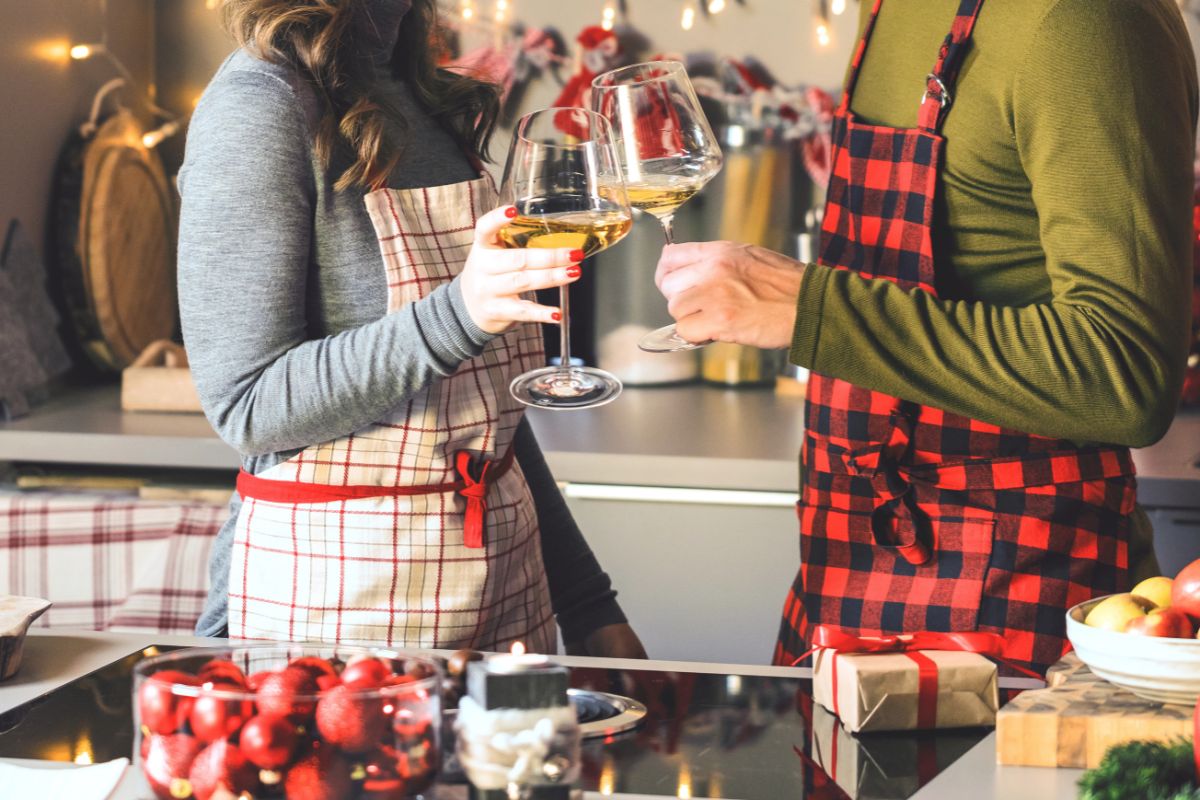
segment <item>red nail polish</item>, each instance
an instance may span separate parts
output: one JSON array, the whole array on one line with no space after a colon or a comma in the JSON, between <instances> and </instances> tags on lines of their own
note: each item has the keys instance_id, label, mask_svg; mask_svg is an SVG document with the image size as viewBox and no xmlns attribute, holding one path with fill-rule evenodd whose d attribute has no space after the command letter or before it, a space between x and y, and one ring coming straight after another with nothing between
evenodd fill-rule
<instances>
[{"instance_id":1,"label":"red nail polish","mask_svg":"<svg viewBox=\"0 0 1200 800\"><path fill-rule=\"evenodd\" d=\"M578 266L574 266L567 269L567 273L568 277L572 278L576 278L580 277L582 273L582 269Z\"/></svg>"},{"instance_id":2,"label":"red nail polish","mask_svg":"<svg viewBox=\"0 0 1200 800\"><path fill-rule=\"evenodd\" d=\"M505 215L509 218L515 218L518 214L518 210L514 207L511 206L505 209Z\"/></svg>"},{"instance_id":3,"label":"red nail polish","mask_svg":"<svg viewBox=\"0 0 1200 800\"><path fill-rule=\"evenodd\" d=\"M581 262L585 257L585 252L581 249L576 249L571 251L570 256L570 260L577 262Z\"/></svg>"},{"instance_id":4,"label":"red nail polish","mask_svg":"<svg viewBox=\"0 0 1200 800\"><path fill-rule=\"evenodd\" d=\"M556 322L560 322L562 318L561 312L556 311L552 313L552 319Z\"/></svg>"}]
</instances>

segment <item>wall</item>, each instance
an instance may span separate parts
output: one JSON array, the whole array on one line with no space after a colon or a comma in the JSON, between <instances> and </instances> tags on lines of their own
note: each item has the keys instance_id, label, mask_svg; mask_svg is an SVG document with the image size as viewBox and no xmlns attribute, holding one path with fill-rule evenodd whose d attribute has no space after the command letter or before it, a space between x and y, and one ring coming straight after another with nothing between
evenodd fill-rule
<instances>
[{"instance_id":1,"label":"wall","mask_svg":"<svg viewBox=\"0 0 1200 800\"><path fill-rule=\"evenodd\" d=\"M634 30L652 38L657 50L691 52L708 50L736 57L752 54L786 83L811 83L828 88L838 87L848 58L857 14L857 3L850 2L847 12L836 20L832 47L822 51L813 44L810 0L748 0L744 8L731 1L726 11L709 19L698 17L693 31L683 32L680 26L680 3L675 0L628 0L629 15L626 21ZM187 113L207 81L233 46L220 28L218 14L207 10L201 0L159 0L157 21L159 85L162 102L170 110ZM531 26L555 26L574 47L573 37L585 26L600 21L603 0L509 0L517 18ZM530 88L523 100L522 110L549 105L561 89L551 78L543 78ZM172 141L162 148L168 164L178 164L181 143ZM491 34L476 31L468 34L468 41L486 40ZM480 10L492 10L495 0L474 0ZM447 0L446 6L457 7L457 0Z\"/></svg>"},{"instance_id":2,"label":"wall","mask_svg":"<svg viewBox=\"0 0 1200 800\"><path fill-rule=\"evenodd\" d=\"M33 2L0 1L0 110L0 226L6 227L10 218L20 218L41 251L54 166L60 150L72 128L85 119L95 91L115 74L103 59L73 62L67 54L72 43L101 41L107 32L108 47L123 60L143 88L152 84L155 43L153 26L154 0L37 0Z\"/></svg>"}]
</instances>

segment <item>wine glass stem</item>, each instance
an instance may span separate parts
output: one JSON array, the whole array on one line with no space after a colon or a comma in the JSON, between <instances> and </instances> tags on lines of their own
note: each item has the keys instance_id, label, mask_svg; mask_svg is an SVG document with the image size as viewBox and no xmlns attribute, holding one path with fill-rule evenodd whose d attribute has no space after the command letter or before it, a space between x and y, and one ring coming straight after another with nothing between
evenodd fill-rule
<instances>
[{"instance_id":1,"label":"wine glass stem","mask_svg":"<svg viewBox=\"0 0 1200 800\"><path fill-rule=\"evenodd\" d=\"M560 366L563 370L570 368L570 339L569 316L569 295L567 286L561 286L560 291L560 311L561 315L560 326Z\"/></svg>"},{"instance_id":2,"label":"wine glass stem","mask_svg":"<svg viewBox=\"0 0 1200 800\"><path fill-rule=\"evenodd\" d=\"M673 217L673 213L660 218L660 222L662 226L667 245L674 244Z\"/></svg>"}]
</instances>

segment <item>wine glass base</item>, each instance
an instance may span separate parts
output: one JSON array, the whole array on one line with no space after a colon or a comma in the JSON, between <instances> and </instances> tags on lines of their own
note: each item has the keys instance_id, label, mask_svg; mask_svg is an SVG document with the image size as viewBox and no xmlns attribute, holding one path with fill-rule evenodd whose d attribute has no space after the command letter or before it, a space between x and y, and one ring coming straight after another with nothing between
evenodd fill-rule
<instances>
[{"instance_id":1,"label":"wine glass base","mask_svg":"<svg viewBox=\"0 0 1200 800\"><path fill-rule=\"evenodd\" d=\"M658 329L642 337L638 343L638 348L646 352L659 353L664 353L686 351L699 349L712 342L692 343L679 336L676 330L676 326L672 324Z\"/></svg>"},{"instance_id":2,"label":"wine glass base","mask_svg":"<svg viewBox=\"0 0 1200 800\"><path fill-rule=\"evenodd\" d=\"M621 394L623 386L620 380L610 373L591 367L567 367L556 366L538 369L518 376L510 385L510 392L515 399L529 406L554 410L567 410L597 407L613 401Z\"/></svg>"}]
</instances>

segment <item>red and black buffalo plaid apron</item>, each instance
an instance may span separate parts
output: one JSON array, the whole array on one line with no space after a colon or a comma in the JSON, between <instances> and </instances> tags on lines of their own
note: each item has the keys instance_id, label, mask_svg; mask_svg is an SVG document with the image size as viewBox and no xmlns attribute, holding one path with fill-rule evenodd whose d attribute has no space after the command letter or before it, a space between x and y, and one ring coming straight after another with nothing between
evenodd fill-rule
<instances>
[{"instance_id":1,"label":"red and black buffalo plaid apron","mask_svg":"<svg viewBox=\"0 0 1200 800\"><path fill-rule=\"evenodd\" d=\"M479 356L464 361L452 375L437 378L379 421L342 438L314 445L258 475L241 474L237 485L244 501L237 523L230 581L229 633L236 638L378 643L400 646L502 650L518 639L534 652L554 652L556 638L534 504L511 444L524 409L507 391L513 377L543 364L540 330L534 325L518 325L490 342ZM396 313L458 275L473 244L475 221L499 202L493 183L486 177L467 182L412 190L383 189L366 195L366 206L379 240L388 289L387 313Z\"/></svg>"},{"instance_id":2,"label":"red and black buffalo plaid apron","mask_svg":"<svg viewBox=\"0 0 1200 800\"><path fill-rule=\"evenodd\" d=\"M866 635L917 631L994 631L1006 637L1006 659L1042 672L1066 651L1064 612L1074 603L1127 588L1129 517L1135 506L1134 469L1128 448L1080 445L1006 429L814 373L809 383L800 504L801 566L785 606L775 662L788 664L805 652L807 627L821 622ZM908 290L936 293L931 226L944 140L940 132L983 0L963 0L924 89L917 129L897 129L864 124L850 110L852 94L883 0L877 0L855 55L833 129L834 152L819 264L898 284Z\"/></svg>"}]
</instances>

